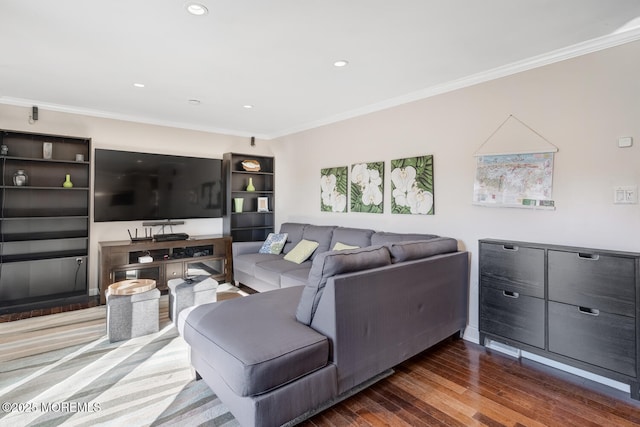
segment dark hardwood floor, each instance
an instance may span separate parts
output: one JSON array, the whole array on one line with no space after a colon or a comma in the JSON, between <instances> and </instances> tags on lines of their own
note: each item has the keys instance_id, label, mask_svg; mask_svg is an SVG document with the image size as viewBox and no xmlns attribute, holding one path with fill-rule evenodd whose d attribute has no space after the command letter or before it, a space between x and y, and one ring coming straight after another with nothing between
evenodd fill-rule
<instances>
[{"instance_id":1,"label":"dark hardwood floor","mask_svg":"<svg viewBox=\"0 0 640 427\"><path fill-rule=\"evenodd\" d=\"M640 426L640 402L631 399L628 394L525 359L518 360L461 339L450 339L398 366L395 373L367 389L304 422L302 426L534 426Z\"/></svg>"}]
</instances>

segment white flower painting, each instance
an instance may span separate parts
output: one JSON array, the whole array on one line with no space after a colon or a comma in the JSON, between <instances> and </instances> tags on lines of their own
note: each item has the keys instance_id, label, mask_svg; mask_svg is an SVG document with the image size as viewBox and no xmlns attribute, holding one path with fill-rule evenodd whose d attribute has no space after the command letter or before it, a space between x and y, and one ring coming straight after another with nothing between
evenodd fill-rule
<instances>
[{"instance_id":1,"label":"white flower painting","mask_svg":"<svg viewBox=\"0 0 640 427\"><path fill-rule=\"evenodd\" d=\"M347 166L340 167L321 169L321 177L320 181L321 193L321 211L326 212L346 212L347 204L347 192L348 180L347 176L348 170Z\"/></svg>"},{"instance_id":2,"label":"white flower painting","mask_svg":"<svg viewBox=\"0 0 640 427\"><path fill-rule=\"evenodd\" d=\"M384 175L384 162L375 162L373 163L361 163L352 165L350 175L351 184L350 203L351 212L383 213Z\"/></svg>"},{"instance_id":3,"label":"white flower painting","mask_svg":"<svg viewBox=\"0 0 640 427\"><path fill-rule=\"evenodd\" d=\"M391 165L392 213L397 214L411 214L434 215L434 202L433 159L433 155L424 156L402 159L392 160Z\"/></svg>"}]
</instances>

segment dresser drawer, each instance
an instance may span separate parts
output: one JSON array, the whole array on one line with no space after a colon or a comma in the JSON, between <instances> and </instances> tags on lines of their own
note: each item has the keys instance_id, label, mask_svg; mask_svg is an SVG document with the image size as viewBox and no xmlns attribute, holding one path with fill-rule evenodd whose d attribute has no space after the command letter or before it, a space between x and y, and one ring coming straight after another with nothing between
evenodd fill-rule
<instances>
[{"instance_id":1,"label":"dresser drawer","mask_svg":"<svg viewBox=\"0 0 640 427\"><path fill-rule=\"evenodd\" d=\"M490 243L480 242L480 269L482 283L500 290L506 290L529 296L544 298L544 266L544 249L526 247L515 244Z\"/></svg>"},{"instance_id":2,"label":"dresser drawer","mask_svg":"<svg viewBox=\"0 0 640 427\"><path fill-rule=\"evenodd\" d=\"M528 296L508 291L504 291L488 287L482 287L481 291L480 312L480 328L481 332L493 334L514 340L522 343L541 348L545 347L544 331L545 321L545 304L543 299Z\"/></svg>"},{"instance_id":3,"label":"dresser drawer","mask_svg":"<svg viewBox=\"0 0 640 427\"><path fill-rule=\"evenodd\" d=\"M601 311L589 313L586 309L576 306L552 302L548 302L549 316L549 351L630 376L636 377L636 342L635 319L629 317L612 314Z\"/></svg>"},{"instance_id":4,"label":"dresser drawer","mask_svg":"<svg viewBox=\"0 0 640 427\"><path fill-rule=\"evenodd\" d=\"M605 312L635 317L635 286L635 259L620 256L553 250L548 250L548 284L549 300L580 306L597 309Z\"/></svg>"}]
</instances>

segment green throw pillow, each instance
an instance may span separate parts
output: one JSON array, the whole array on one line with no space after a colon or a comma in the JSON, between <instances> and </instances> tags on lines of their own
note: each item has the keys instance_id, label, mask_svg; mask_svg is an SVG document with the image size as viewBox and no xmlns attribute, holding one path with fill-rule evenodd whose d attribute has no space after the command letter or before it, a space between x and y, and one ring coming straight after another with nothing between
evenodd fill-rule
<instances>
[{"instance_id":1,"label":"green throw pillow","mask_svg":"<svg viewBox=\"0 0 640 427\"><path fill-rule=\"evenodd\" d=\"M289 252L284 256L284 259L295 263L300 264L309 258L311 255L319 245L319 243L314 241L305 240L303 239Z\"/></svg>"},{"instance_id":2,"label":"green throw pillow","mask_svg":"<svg viewBox=\"0 0 640 427\"><path fill-rule=\"evenodd\" d=\"M273 233L269 233L269 234L259 251L259 253L280 254L283 249L287 239L288 235L287 233L283 233L277 234Z\"/></svg>"},{"instance_id":3,"label":"green throw pillow","mask_svg":"<svg viewBox=\"0 0 640 427\"><path fill-rule=\"evenodd\" d=\"M359 248L359 246L355 246L344 244L340 242L336 242L332 250L338 250L357 249Z\"/></svg>"}]
</instances>

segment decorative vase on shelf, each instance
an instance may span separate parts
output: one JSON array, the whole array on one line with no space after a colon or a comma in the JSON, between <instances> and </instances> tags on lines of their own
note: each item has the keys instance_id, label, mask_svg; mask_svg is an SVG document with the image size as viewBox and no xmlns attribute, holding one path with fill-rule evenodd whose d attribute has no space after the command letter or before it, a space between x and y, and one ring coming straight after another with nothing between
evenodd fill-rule
<instances>
[{"instance_id":1,"label":"decorative vase on shelf","mask_svg":"<svg viewBox=\"0 0 640 427\"><path fill-rule=\"evenodd\" d=\"M70 174L66 174L66 179L63 183L63 187L65 188L69 188L73 187L73 184L70 179Z\"/></svg>"},{"instance_id":2,"label":"decorative vase on shelf","mask_svg":"<svg viewBox=\"0 0 640 427\"><path fill-rule=\"evenodd\" d=\"M13 182L15 186L24 186L28 185L28 176L25 172L24 170L20 169L15 172L13 176Z\"/></svg>"},{"instance_id":3,"label":"decorative vase on shelf","mask_svg":"<svg viewBox=\"0 0 640 427\"><path fill-rule=\"evenodd\" d=\"M255 188L252 181L252 178L249 178L249 183L246 189L248 191L255 191Z\"/></svg>"},{"instance_id":4,"label":"decorative vase on shelf","mask_svg":"<svg viewBox=\"0 0 640 427\"><path fill-rule=\"evenodd\" d=\"M235 212L240 213L243 211L243 203L244 199L242 198L234 198L234 200Z\"/></svg>"}]
</instances>

